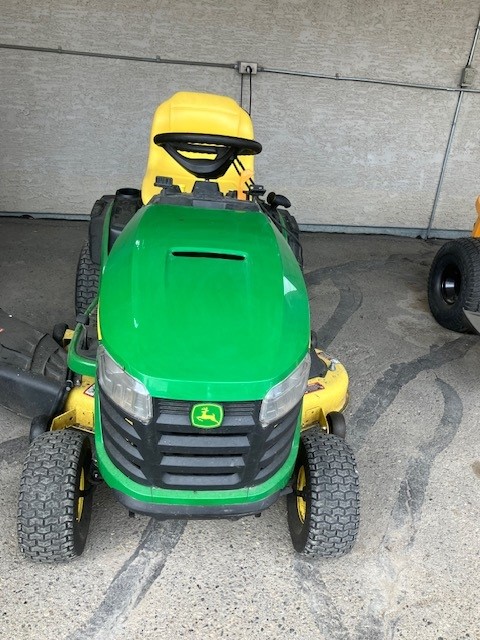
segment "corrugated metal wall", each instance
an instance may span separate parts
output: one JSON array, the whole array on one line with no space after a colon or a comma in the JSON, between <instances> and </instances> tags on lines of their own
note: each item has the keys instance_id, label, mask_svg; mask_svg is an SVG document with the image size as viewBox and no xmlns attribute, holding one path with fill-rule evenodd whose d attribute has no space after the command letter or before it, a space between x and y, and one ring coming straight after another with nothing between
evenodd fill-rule
<instances>
[{"instance_id":1,"label":"corrugated metal wall","mask_svg":"<svg viewBox=\"0 0 480 640\"><path fill-rule=\"evenodd\" d=\"M227 63L243 60L257 62L266 68L457 87L470 50L480 11L479 2L426 0L345 1L277 0L266 3L205 0L202 4L191 0L132 2L27 0L22 3L3 0L0 43L128 55ZM257 180L272 189L282 191L292 199L297 217L303 224L424 228L428 225L458 94L453 92L331 80L262 72L253 77L253 116L257 138L265 147L257 162ZM123 186L139 186L144 171L151 118L157 104L178 90L210 91L240 98L240 75L232 69L156 64L0 48L1 70L1 108L0 211L88 214L94 198ZM480 189L480 93L465 93L433 227L437 229L468 229L474 221L474 200ZM472 88L480 89L479 74Z\"/></svg>"}]
</instances>

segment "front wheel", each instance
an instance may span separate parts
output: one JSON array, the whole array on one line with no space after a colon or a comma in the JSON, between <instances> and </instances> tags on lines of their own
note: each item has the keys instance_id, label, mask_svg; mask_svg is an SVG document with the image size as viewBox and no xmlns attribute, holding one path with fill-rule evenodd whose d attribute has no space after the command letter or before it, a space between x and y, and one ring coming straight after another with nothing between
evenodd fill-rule
<instances>
[{"instance_id":1,"label":"front wheel","mask_svg":"<svg viewBox=\"0 0 480 640\"><path fill-rule=\"evenodd\" d=\"M448 242L441 247L435 257L430 270L428 282L428 301L432 314L440 325L450 330L462 333L475 333L474 329L465 316L464 310L476 312L480 311L480 240L473 238L463 238Z\"/></svg>"},{"instance_id":2,"label":"front wheel","mask_svg":"<svg viewBox=\"0 0 480 640\"><path fill-rule=\"evenodd\" d=\"M50 431L35 438L31 444L24 464L21 480L18 510L18 540L21 551L32 560L39 562L52 562L65 561L81 555L85 547L91 516L93 486L88 480L92 456L90 440L87 434L71 429L56 431Z\"/></svg>"},{"instance_id":3,"label":"front wheel","mask_svg":"<svg viewBox=\"0 0 480 640\"><path fill-rule=\"evenodd\" d=\"M343 439L331 434L325 434L317 428L313 427L303 433L293 477L293 492L287 496L287 506L288 522L293 545L297 551L309 555L328 557L340 556L350 551L357 536L359 524L359 486L357 470L353 453Z\"/></svg>"}]
</instances>

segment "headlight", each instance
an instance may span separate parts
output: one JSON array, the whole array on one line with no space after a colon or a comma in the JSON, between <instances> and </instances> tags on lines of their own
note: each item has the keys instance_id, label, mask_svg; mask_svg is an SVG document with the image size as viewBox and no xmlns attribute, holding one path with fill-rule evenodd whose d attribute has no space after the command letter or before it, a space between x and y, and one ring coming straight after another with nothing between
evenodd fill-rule
<instances>
[{"instance_id":1,"label":"headlight","mask_svg":"<svg viewBox=\"0 0 480 640\"><path fill-rule=\"evenodd\" d=\"M277 420L283 416L299 402L305 392L310 368L310 354L308 353L295 370L285 379L270 389L263 400L260 413L260 420L263 426L265 426Z\"/></svg>"},{"instance_id":2,"label":"headlight","mask_svg":"<svg viewBox=\"0 0 480 640\"><path fill-rule=\"evenodd\" d=\"M124 410L128 414L145 424L149 423L153 416L152 405L152 398L143 384L128 374L112 359L103 346L99 346L97 356L98 362L97 366L99 384L104 392L113 402Z\"/></svg>"}]
</instances>

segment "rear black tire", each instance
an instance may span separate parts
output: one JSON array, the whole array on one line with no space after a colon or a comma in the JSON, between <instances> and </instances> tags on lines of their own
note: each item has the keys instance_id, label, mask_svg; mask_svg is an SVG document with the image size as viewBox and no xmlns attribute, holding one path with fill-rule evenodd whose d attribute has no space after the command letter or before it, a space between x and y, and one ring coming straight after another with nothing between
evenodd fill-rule
<instances>
[{"instance_id":1,"label":"rear black tire","mask_svg":"<svg viewBox=\"0 0 480 640\"><path fill-rule=\"evenodd\" d=\"M18 540L21 551L33 561L47 563L66 561L81 555L85 546L90 522L93 493L93 487L88 480L92 456L90 440L87 434L71 429L51 431L38 436L31 444L24 464L21 480L18 510Z\"/></svg>"},{"instance_id":2,"label":"rear black tire","mask_svg":"<svg viewBox=\"0 0 480 640\"><path fill-rule=\"evenodd\" d=\"M77 268L75 294L75 311L77 315L85 313L87 309L98 294L99 278L100 268L92 261L90 253L89 241L85 240L79 258Z\"/></svg>"},{"instance_id":3,"label":"rear black tire","mask_svg":"<svg viewBox=\"0 0 480 640\"><path fill-rule=\"evenodd\" d=\"M282 222L282 226L284 227L287 241L297 261L303 270L303 253L300 241L300 232L298 224L294 216L286 210L277 210Z\"/></svg>"},{"instance_id":4,"label":"rear black tire","mask_svg":"<svg viewBox=\"0 0 480 640\"><path fill-rule=\"evenodd\" d=\"M480 240L473 238L463 238L448 242L441 247L435 257L430 270L428 282L428 301L432 314L439 324L447 329L461 333L477 333L465 316L464 309L476 312L480 311Z\"/></svg>"},{"instance_id":5,"label":"rear black tire","mask_svg":"<svg viewBox=\"0 0 480 640\"><path fill-rule=\"evenodd\" d=\"M352 549L358 532L360 515L358 474L353 453L345 442L333 434L325 434L318 428L313 427L302 434L301 441L293 478L294 493L288 494L287 503L288 522L293 545L296 550L307 555L334 557L344 555Z\"/></svg>"}]
</instances>

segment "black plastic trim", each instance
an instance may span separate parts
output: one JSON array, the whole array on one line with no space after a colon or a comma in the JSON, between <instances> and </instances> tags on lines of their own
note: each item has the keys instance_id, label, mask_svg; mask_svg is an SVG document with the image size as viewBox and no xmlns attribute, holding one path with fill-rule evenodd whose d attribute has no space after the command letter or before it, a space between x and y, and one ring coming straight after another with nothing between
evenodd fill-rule
<instances>
[{"instance_id":1,"label":"black plastic trim","mask_svg":"<svg viewBox=\"0 0 480 640\"><path fill-rule=\"evenodd\" d=\"M274 504L283 492L281 491L275 493L262 500L249 503L244 503L224 505L213 505L209 506L199 505L188 505L160 504L140 501L125 494L115 489L114 494L117 500L131 512L132 512L162 520L173 519L197 519L201 520L218 519L236 519L247 516L261 513Z\"/></svg>"},{"instance_id":2,"label":"black plastic trim","mask_svg":"<svg viewBox=\"0 0 480 640\"><path fill-rule=\"evenodd\" d=\"M310 367L309 378L321 377L324 378L328 371L328 368L326 364L318 355L313 347L311 347L310 350L311 363Z\"/></svg>"},{"instance_id":3,"label":"black plastic trim","mask_svg":"<svg viewBox=\"0 0 480 640\"><path fill-rule=\"evenodd\" d=\"M141 194L140 190L135 188L123 188L117 190L112 207L112 212L110 217L109 238L109 252L125 227L142 205Z\"/></svg>"},{"instance_id":4,"label":"black plastic trim","mask_svg":"<svg viewBox=\"0 0 480 640\"><path fill-rule=\"evenodd\" d=\"M32 418L41 415L53 415L57 407L59 401L65 390L65 383L46 378L44 375L34 374L0 363L0 404L13 412Z\"/></svg>"},{"instance_id":5,"label":"black plastic trim","mask_svg":"<svg viewBox=\"0 0 480 640\"><path fill-rule=\"evenodd\" d=\"M264 427L259 420L261 401L221 403L225 412L222 426L204 431L190 424L190 412L195 402L153 398L154 416L150 425L144 425L129 417L127 422L121 409L115 406L100 388L101 423L107 455L120 471L139 484L167 489L210 490L236 489L260 484L276 473L288 457L295 434L301 404L299 403L276 423Z\"/></svg>"},{"instance_id":6,"label":"black plastic trim","mask_svg":"<svg viewBox=\"0 0 480 640\"><path fill-rule=\"evenodd\" d=\"M197 258L218 259L236 261L242 261L246 259L243 255L235 254L229 254L216 252L196 251L173 251L172 255L176 257Z\"/></svg>"},{"instance_id":7,"label":"black plastic trim","mask_svg":"<svg viewBox=\"0 0 480 640\"><path fill-rule=\"evenodd\" d=\"M262 149L261 144L254 140L242 138L212 134L205 134L178 132L169 132L154 135L153 142L162 148L181 166L196 177L208 179L216 179L223 176L238 155L254 155L260 153ZM184 156L181 151L192 154L213 155L214 158L200 158Z\"/></svg>"},{"instance_id":8,"label":"black plastic trim","mask_svg":"<svg viewBox=\"0 0 480 640\"><path fill-rule=\"evenodd\" d=\"M153 197L149 204L167 204L175 206L181 206L197 208L205 208L219 210L248 211L259 212L260 208L255 202L244 200L238 200L226 197L209 199L202 197L198 197L194 194L176 193L169 193L164 189L161 193Z\"/></svg>"}]
</instances>

